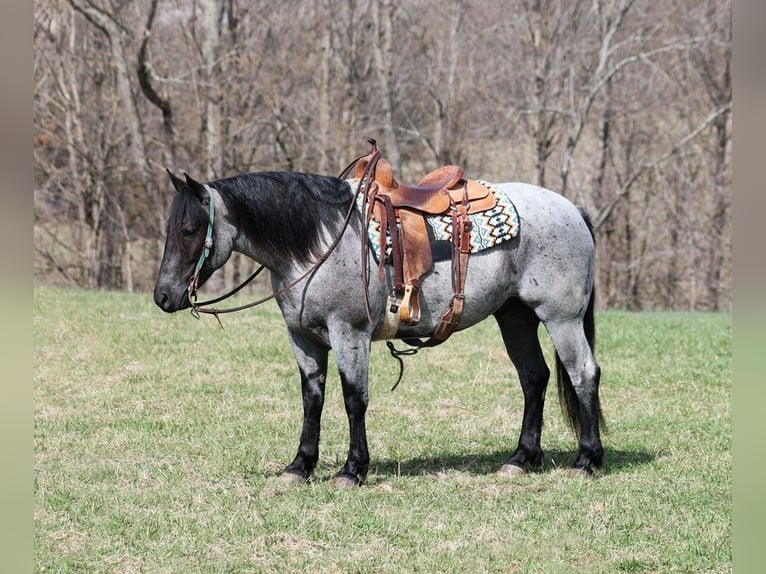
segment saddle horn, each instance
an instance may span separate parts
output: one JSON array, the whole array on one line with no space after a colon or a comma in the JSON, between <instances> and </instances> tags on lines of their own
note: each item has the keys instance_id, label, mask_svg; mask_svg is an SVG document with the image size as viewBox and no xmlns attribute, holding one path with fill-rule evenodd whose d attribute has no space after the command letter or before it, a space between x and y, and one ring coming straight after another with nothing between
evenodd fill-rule
<instances>
[{"instance_id":1,"label":"saddle horn","mask_svg":"<svg viewBox=\"0 0 766 574\"><path fill-rule=\"evenodd\" d=\"M177 176L166 167L166 172L167 172L176 191L177 192L181 190L185 184L183 180Z\"/></svg>"}]
</instances>

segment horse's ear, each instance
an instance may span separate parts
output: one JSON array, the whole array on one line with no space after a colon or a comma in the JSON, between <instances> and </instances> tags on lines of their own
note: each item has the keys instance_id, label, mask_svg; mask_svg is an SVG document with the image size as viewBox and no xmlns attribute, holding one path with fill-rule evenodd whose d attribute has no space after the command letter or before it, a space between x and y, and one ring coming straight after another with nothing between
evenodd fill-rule
<instances>
[{"instance_id":1,"label":"horse's ear","mask_svg":"<svg viewBox=\"0 0 766 574\"><path fill-rule=\"evenodd\" d=\"M176 191L177 192L181 190L186 183L180 178L173 173L167 168L166 170Z\"/></svg>"},{"instance_id":2,"label":"horse's ear","mask_svg":"<svg viewBox=\"0 0 766 574\"><path fill-rule=\"evenodd\" d=\"M186 179L186 183L192 190L198 198L203 205L209 204L209 195L204 185L198 182L191 178L188 174L184 172L184 175Z\"/></svg>"}]
</instances>

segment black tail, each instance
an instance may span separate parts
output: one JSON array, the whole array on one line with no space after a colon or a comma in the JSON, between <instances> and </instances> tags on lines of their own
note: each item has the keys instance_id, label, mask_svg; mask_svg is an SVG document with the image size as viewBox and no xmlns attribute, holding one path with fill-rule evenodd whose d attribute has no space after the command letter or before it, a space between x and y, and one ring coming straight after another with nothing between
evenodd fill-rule
<instances>
[{"instance_id":1,"label":"black tail","mask_svg":"<svg viewBox=\"0 0 766 574\"><path fill-rule=\"evenodd\" d=\"M559 404L565 419L579 440L581 432L580 419L580 404L569 375L560 360L557 352L555 356ZM595 285L592 290L584 318L584 329L586 337L592 352L595 352L596 333L594 316L595 300ZM595 245L595 236L590 216L580 207L580 213L587 226ZM605 432L606 426L599 400L596 405L600 425Z\"/></svg>"}]
</instances>

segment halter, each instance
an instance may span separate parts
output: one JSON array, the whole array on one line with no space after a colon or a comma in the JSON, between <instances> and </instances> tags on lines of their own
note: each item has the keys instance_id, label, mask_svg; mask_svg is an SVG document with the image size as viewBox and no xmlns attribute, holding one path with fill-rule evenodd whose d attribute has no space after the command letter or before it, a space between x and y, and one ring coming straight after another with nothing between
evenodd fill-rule
<instances>
[{"instance_id":1,"label":"halter","mask_svg":"<svg viewBox=\"0 0 766 574\"><path fill-rule=\"evenodd\" d=\"M215 217L214 198L212 189L206 184L203 185L209 196L209 215L207 231L202 251L199 258L188 288L188 296L193 308L197 308L196 298L200 272L213 246L213 226Z\"/></svg>"}]
</instances>

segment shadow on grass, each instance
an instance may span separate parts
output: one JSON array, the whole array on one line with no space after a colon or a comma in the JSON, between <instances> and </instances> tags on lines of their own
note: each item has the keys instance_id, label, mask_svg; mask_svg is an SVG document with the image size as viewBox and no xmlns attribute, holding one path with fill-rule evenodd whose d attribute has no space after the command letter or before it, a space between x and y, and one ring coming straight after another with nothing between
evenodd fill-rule
<instances>
[{"instance_id":1,"label":"shadow on grass","mask_svg":"<svg viewBox=\"0 0 766 574\"><path fill-rule=\"evenodd\" d=\"M370 472L381 476L421 476L453 471L482 475L495 473L507 460L510 455L508 451L500 451L475 455L469 454L453 454L447 453L398 461L390 460L372 461ZM605 449L604 463L598 474L614 474L648 464L656 458L654 454L643 451L625 451ZM530 472L545 472L561 468L569 468L575 458L576 451L546 450L542 466L535 468L529 468Z\"/></svg>"},{"instance_id":2,"label":"shadow on grass","mask_svg":"<svg viewBox=\"0 0 766 574\"><path fill-rule=\"evenodd\" d=\"M478 476L495 474L509 457L511 452L504 450L479 454L457 454L444 452L440 454L400 460L373 459L370 465L368 483L375 482L394 476L428 476L450 472L466 473ZM656 460L656 455L645 451L628 451L605 449L604 465L595 472L597 476L616 475L648 464ZM545 473L560 469L569 469L575 458L575 451L551 449L545 451L543 463L540 467L527 468L532 473ZM265 472L255 467L243 468L244 477L250 479L258 477L275 478L281 475L282 469ZM329 479L341 464L342 460L335 460L334 464L320 461L316 474ZM311 480L325 480L315 475Z\"/></svg>"}]
</instances>

